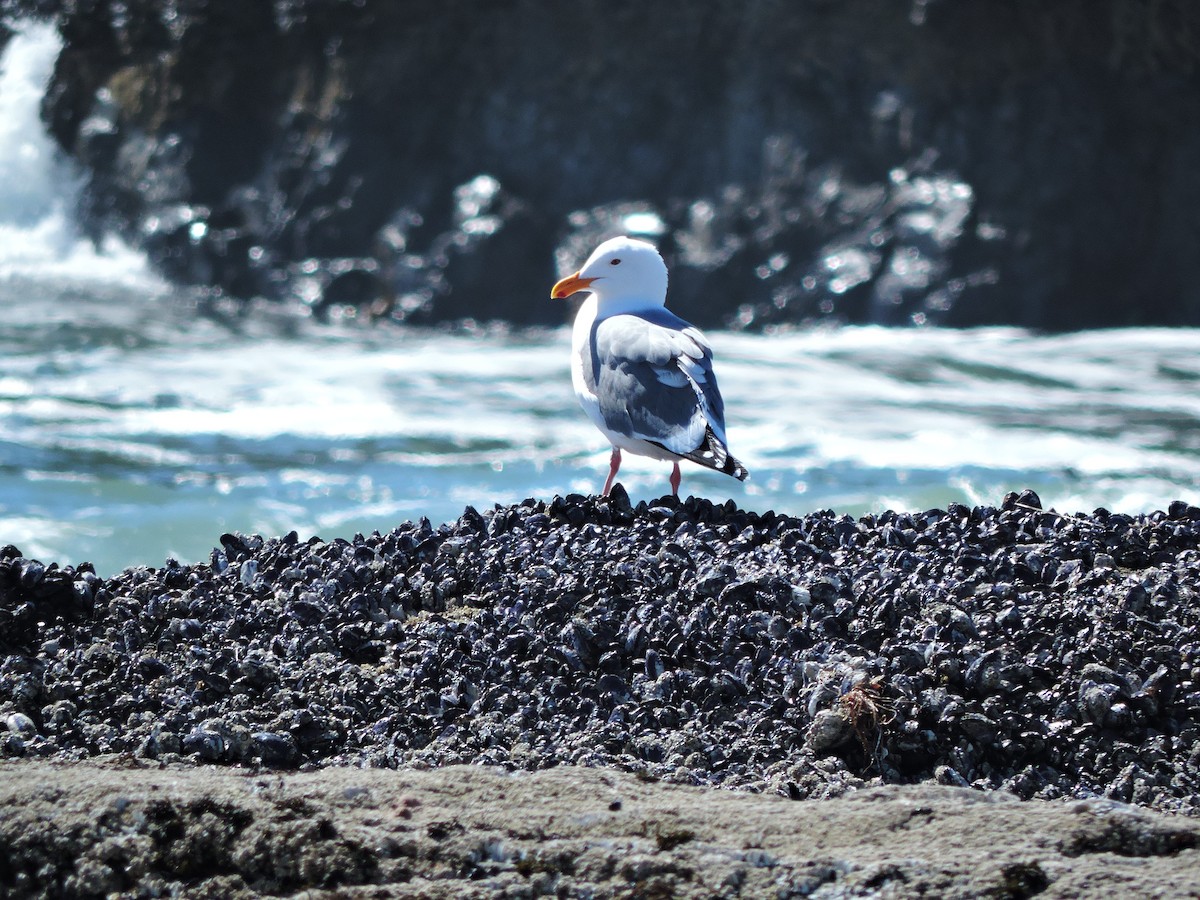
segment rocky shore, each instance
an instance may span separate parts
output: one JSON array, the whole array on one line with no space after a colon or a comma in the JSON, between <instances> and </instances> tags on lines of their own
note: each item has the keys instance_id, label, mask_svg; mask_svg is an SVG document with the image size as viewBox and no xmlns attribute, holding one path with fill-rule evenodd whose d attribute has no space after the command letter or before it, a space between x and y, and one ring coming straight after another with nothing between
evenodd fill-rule
<instances>
[{"instance_id":1,"label":"rocky shore","mask_svg":"<svg viewBox=\"0 0 1200 900\"><path fill-rule=\"evenodd\" d=\"M1010 495L1003 505L851 519L825 512L796 519L692 499L631 506L622 489L607 500L574 496L465 515L437 529L424 520L349 541L224 535L209 564L132 569L101 579L86 563L74 568L24 559L13 546L0 551L0 713L7 726L0 748L5 757L78 759L106 753L288 768L336 765L403 767L474 763L533 770L567 764L615 767L677 782L767 791L797 798L836 795L867 783L928 781L1009 791L1021 797L1102 797L1191 814L1200 807L1200 603L1200 510L1181 503L1149 516L1065 515L1039 509L1036 495Z\"/></svg>"},{"instance_id":2,"label":"rocky shore","mask_svg":"<svg viewBox=\"0 0 1200 900\"><path fill-rule=\"evenodd\" d=\"M13 761L2 770L54 781L62 763L101 759L178 774L180 765L216 764L259 772L347 768L426 770L471 764L496 770L625 772L647 781L734 789L795 799L829 799L884 785L940 785L1023 799L1100 801L1193 817L1200 811L1200 509L1180 503L1146 516L1045 511L1033 493L1009 494L1000 506L883 514L856 519L825 512L794 518L691 498L632 505L620 487L609 500L574 495L475 512L443 526L409 521L390 533L327 541L226 534L208 563L131 569L102 578L87 565L42 564L7 546L0 555L0 755ZM1195 830L1182 825L1172 853L1194 846ZM0 865L0 885L17 876Z\"/></svg>"}]
</instances>

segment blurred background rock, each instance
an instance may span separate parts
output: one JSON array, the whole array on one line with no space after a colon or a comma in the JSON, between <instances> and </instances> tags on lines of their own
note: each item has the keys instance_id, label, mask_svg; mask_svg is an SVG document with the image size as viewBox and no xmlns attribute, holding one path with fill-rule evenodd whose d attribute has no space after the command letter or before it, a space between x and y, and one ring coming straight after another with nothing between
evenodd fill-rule
<instances>
[{"instance_id":1,"label":"blurred background rock","mask_svg":"<svg viewBox=\"0 0 1200 900\"><path fill-rule=\"evenodd\" d=\"M1056 3L857 0L733 0L704 3L324 0L169 2L158 0L6 0L0 14L53 17L64 41L42 109L55 140L87 171L79 218L95 237L117 231L169 279L236 302L256 297L301 301L320 313L339 306L410 321L473 319L557 324L565 311L542 301L550 283L610 233L639 233L659 242L672 268L672 303L700 325L756 328L817 320L955 325L1010 324L1047 329L1149 324L1200 324L1200 6L1187 0L1062 0Z\"/></svg>"}]
</instances>

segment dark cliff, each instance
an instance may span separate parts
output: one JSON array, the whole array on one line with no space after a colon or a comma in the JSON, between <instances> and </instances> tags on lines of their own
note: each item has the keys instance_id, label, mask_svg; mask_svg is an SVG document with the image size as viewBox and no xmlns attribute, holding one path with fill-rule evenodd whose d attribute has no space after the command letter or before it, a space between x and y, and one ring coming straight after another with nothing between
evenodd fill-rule
<instances>
[{"instance_id":1,"label":"dark cliff","mask_svg":"<svg viewBox=\"0 0 1200 900\"><path fill-rule=\"evenodd\" d=\"M574 265L609 232L644 232L658 240L673 269L673 304L701 324L758 324L828 317L853 321L1017 324L1047 328L1134 324L1200 324L1200 168L1200 5L1166 2L824 2L605 3L358 2L164 3L153 0L8 3L8 11L54 13L65 42L43 109L54 136L91 173L82 216L93 231L116 230L144 247L167 276L223 296L298 299L311 305L350 304L417 321L467 317L556 323L564 312L545 298L556 269Z\"/></svg>"}]
</instances>

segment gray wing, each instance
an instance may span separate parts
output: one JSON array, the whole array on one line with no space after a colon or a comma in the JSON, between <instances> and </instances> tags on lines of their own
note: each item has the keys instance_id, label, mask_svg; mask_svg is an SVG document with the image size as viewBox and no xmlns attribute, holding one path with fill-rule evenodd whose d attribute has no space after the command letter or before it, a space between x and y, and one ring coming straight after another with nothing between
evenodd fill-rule
<instances>
[{"instance_id":1,"label":"gray wing","mask_svg":"<svg viewBox=\"0 0 1200 900\"><path fill-rule=\"evenodd\" d=\"M700 331L664 309L641 314L616 315L596 322L592 329L590 379L606 424L612 431L659 444L671 452L686 456L705 446L709 430L724 446L725 434L723 403L712 367L712 351Z\"/></svg>"}]
</instances>

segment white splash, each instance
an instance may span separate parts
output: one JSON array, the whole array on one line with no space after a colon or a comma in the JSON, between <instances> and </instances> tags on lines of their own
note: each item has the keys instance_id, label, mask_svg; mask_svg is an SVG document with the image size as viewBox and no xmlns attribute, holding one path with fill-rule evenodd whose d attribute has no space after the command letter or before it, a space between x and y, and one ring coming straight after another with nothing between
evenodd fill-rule
<instances>
[{"instance_id":1,"label":"white splash","mask_svg":"<svg viewBox=\"0 0 1200 900\"><path fill-rule=\"evenodd\" d=\"M84 178L61 154L40 119L40 104L62 42L52 24L19 20L12 25L16 33L0 56L0 280L25 279L116 284L158 289L162 285L149 271L144 256L111 237L104 240L100 248L81 236L72 219Z\"/></svg>"}]
</instances>

